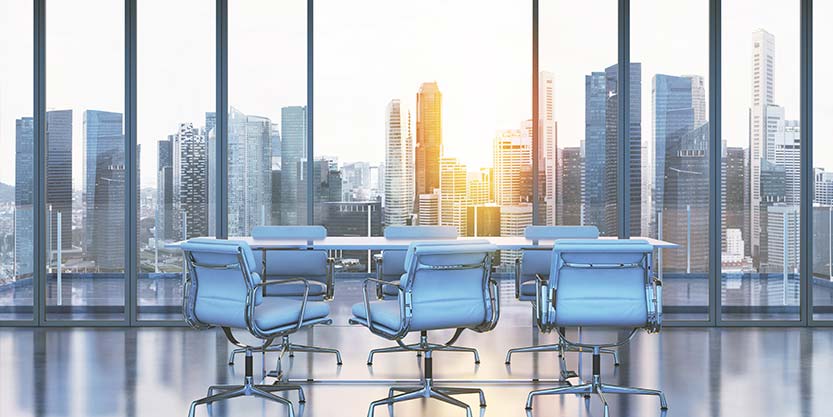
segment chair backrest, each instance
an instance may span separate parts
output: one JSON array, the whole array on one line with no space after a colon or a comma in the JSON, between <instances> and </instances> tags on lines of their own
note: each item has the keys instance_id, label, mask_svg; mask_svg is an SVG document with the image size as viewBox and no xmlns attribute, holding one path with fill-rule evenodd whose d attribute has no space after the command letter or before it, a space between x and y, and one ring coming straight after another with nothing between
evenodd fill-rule
<instances>
[{"instance_id":1,"label":"chair backrest","mask_svg":"<svg viewBox=\"0 0 833 417\"><path fill-rule=\"evenodd\" d=\"M252 239L267 239L308 240L319 240L327 237L327 231L325 227L315 225L311 226L256 226L252 231Z\"/></svg>"},{"instance_id":2,"label":"chair backrest","mask_svg":"<svg viewBox=\"0 0 833 417\"><path fill-rule=\"evenodd\" d=\"M453 226L387 226L384 231L384 236L388 239L456 239L458 235L457 228ZM382 276L384 280L395 280L405 273L405 260L407 251L403 250L382 250L383 255Z\"/></svg>"},{"instance_id":3,"label":"chair backrest","mask_svg":"<svg viewBox=\"0 0 833 417\"><path fill-rule=\"evenodd\" d=\"M555 291L555 307L549 318L554 326L564 327L587 326L635 328L649 326L649 293L651 274L651 259L653 248L648 242L639 240L586 240L563 240L555 242L552 253L552 261L549 284Z\"/></svg>"},{"instance_id":4,"label":"chair backrest","mask_svg":"<svg viewBox=\"0 0 833 417\"><path fill-rule=\"evenodd\" d=\"M385 238L392 239L455 239L458 235L457 228L453 226L387 226L384 231Z\"/></svg>"},{"instance_id":5,"label":"chair backrest","mask_svg":"<svg viewBox=\"0 0 833 417\"><path fill-rule=\"evenodd\" d=\"M597 239L599 236L599 229L595 226L526 226L524 234L527 239L536 240L579 239ZM531 280L537 273L548 277L550 268L552 255L552 251L548 250L523 250L522 254L521 271L521 276Z\"/></svg>"},{"instance_id":6,"label":"chair backrest","mask_svg":"<svg viewBox=\"0 0 833 417\"><path fill-rule=\"evenodd\" d=\"M186 292L186 317L203 324L239 328L247 328L246 314L248 296L252 288L262 280L252 265L254 258L250 248L246 242L201 238L196 238L184 243L182 247L188 267L190 290ZM258 304L263 300L259 293L252 302Z\"/></svg>"},{"instance_id":7,"label":"chair backrest","mask_svg":"<svg viewBox=\"0 0 833 417\"><path fill-rule=\"evenodd\" d=\"M491 270L491 254L498 248L483 239L470 241L449 241L415 242L410 245L406 257L406 265L407 273L399 283L410 294L414 307L413 315L416 317L423 313L421 307L435 309L453 307L453 311L466 311L467 315L459 318L461 322L454 324L455 317L446 317L448 327L476 327L488 321L492 313L489 295L489 282ZM470 317L477 317L476 324Z\"/></svg>"}]
</instances>

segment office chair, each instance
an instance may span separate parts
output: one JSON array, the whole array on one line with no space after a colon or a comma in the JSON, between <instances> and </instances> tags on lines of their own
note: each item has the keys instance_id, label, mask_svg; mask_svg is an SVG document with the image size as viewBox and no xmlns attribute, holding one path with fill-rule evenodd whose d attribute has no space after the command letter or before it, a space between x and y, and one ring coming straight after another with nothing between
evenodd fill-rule
<instances>
[{"instance_id":1,"label":"office chair","mask_svg":"<svg viewBox=\"0 0 833 417\"><path fill-rule=\"evenodd\" d=\"M528 301L532 304L533 322L535 318L536 284L536 274L548 278L551 261L552 250L548 248L529 247L522 249L521 257L516 261L515 272L515 298L521 301ZM525 237L536 242L540 240L576 239L598 239L600 230L595 226L526 226L524 233ZM511 364L511 356L515 353L548 352L557 352L561 368L561 379L565 380L577 376L575 372L567 370L564 352L590 352L586 349L566 343L561 338L558 343L554 344L530 346L510 349L507 353L505 362L507 365ZM615 367L620 365L618 353L615 349L602 349L602 354L609 354L613 356Z\"/></svg>"},{"instance_id":2,"label":"office chair","mask_svg":"<svg viewBox=\"0 0 833 417\"><path fill-rule=\"evenodd\" d=\"M363 302L355 304L352 308L354 317L350 319L351 324L360 324L365 326L374 334L397 342L402 349L423 352L424 366L420 386L391 387L387 397L373 402L369 406L368 417L372 417L376 406L384 404L391 406L395 403L420 398L434 398L465 409L468 417L473 416L469 405L451 396L463 394L479 394L481 408L486 406L483 390L475 388L436 387L433 378L432 357L437 345L428 341L428 331L444 329L457 329L445 346L451 346L466 329L482 332L493 330L499 318L498 285L491 277L492 253L498 249L486 241L415 242L411 244L406 255L406 272L398 283L369 278L363 282ZM370 301L368 285L371 283L394 287L398 292L397 300ZM406 345L403 341L404 337L411 332L420 332L420 344Z\"/></svg>"},{"instance_id":3,"label":"office chair","mask_svg":"<svg viewBox=\"0 0 833 417\"><path fill-rule=\"evenodd\" d=\"M390 226L385 229L384 234L387 239L399 239L412 241L417 240L434 240L445 239L452 240L457 238L458 234L456 227L450 226ZM402 275L406 273L405 266L406 250L383 250L382 253L374 256L376 267L376 278L380 281L397 283ZM405 348L398 346L372 349L368 354L367 365L373 365L374 354L412 351L419 343L410 344ZM475 348L434 344L435 351L465 352L473 353L475 364L480 364L479 351ZM376 283L376 295L379 300L394 299L399 295L396 287L384 285L380 282ZM421 356L421 351L417 351L417 355Z\"/></svg>"},{"instance_id":4,"label":"office chair","mask_svg":"<svg viewBox=\"0 0 833 417\"><path fill-rule=\"evenodd\" d=\"M604 416L609 417L609 408L605 398L606 393L617 394L654 395L659 397L662 411L668 409L663 391L628 387L602 383L600 373L600 356L602 347L618 347L628 342L641 328L652 334L660 331L662 318L662 288L660 280L651 273L653 248L648 242L636 240L564 240L555 242L552 254L551 270L549 280L540 275L537 284L538 293L537 306L538 325L542 332L557 331L563 340L567 340L562 327L605 327L630 329L630 334L627 338L604 344L594 343L590 344L568 341L572 345L593 350L593 380L586 384L531 391L528 396L526 408L531 410L534 397L541 395L560 394L582 394L587 398L594 393L600 398L604 406Z\"/></svg>"},{"instance_id":5,"label":"office chair","mask_svg":"<svg viewBox=\"0 0 833 417\"><path fill-rule=\"evenodd\" d=\"M260 267L261 274L266 281L277 280L299 277L306 279L309 284L309 296L312 301L328 301L333 299L334 291L334 260L328 256L327 251L298 248L291 249L263 249L253 251L255 261ZM253 229L252 237L256 239L296 240L300 242L310 242L326 238L327 232L323 226L258 226ZM280 344L268 347L267 352L285 351L292 358L296 352L335 354L337 365L342 365L341 353L336 349L290 343L289 334L283 336ZM304 286L298 283L264 289L264 297L299 297L305 290ZM243 349L235 349L229 356L229 365L233 365L235 354L243 353ZM320 324L332 324L331 319ZM271 371L270 376L275 374Z\"/></svg>"},{"instance_id":6,"label":"office chair","mask_svg":"<svg viewBox=\"0 0 833 417\"><path fill-rule=\"evenodd\" d=\"M305 401L303 390L299 385L286 384L283 375L272 385L256 385L253 381L253 351L267 349L275 339L295 332L304 327L328 321L329 308L327 303L308 301L309 284L305 279L295 278L263 282L256 270L254 257L248 245L243 242L207 239L192 239L182 245L188 271L184 285L183 311L186 322L192 327L198 329L221 327L229 341L244 350L246 364L243 385L217 385L209 387L207 396L192 402L189 411L189 417L193 417L197 405L244 396L253 396L287 405L289 417L294 417L293 405L289 400L275 395L278 391L297 391L301 404ZM264 289L296 284L302 286L304 290L301 296L293 299L285 298L263 297ZM244 329L261 341L260 345L243 344L234 336L233 329Z\"/></svg>"}]
</instances>

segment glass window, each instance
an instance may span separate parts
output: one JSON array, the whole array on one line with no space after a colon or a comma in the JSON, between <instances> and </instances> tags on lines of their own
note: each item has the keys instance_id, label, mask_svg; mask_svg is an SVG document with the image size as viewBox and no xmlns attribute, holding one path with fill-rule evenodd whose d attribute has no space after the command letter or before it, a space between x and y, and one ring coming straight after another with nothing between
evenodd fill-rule
<instances>
[{"instance_id":1,"label":"glass window","mask_svg":"<svg viewBox=\"0 0 833 417\"><path fill-rule=\"evenodd\" d=\"M22 2L14 0L0 0L0 146L4 151L0 157L0 234L2 238L0 245L0 320L31 320L33 316L33 258L34 238L33 223L34 129L32 117L33 101L33 66L32 62L33 40L32 2Z\"/></svg>"},{"instance_id":2,"label":"glass window","mask_svg":"<svg viewBox=\"0 0 833 417\"><path fill-rule=\"evenodd\" d=\"M662 270L664 281L664 313L668 319L709 320L709 130L707 101L709 53L709 1L670 2L659 0L645 0L631 3L631 60L642 68L641 91L641 108L631 110L632 123L638 123L641 116L641 145L638 152L641 156L641 212L632 211L630 216L640 216L640 230L631 229L631 235L653 237L680 245L679 249L661 250L655 261Z\"/></svg>"},{"instance_id":3,"label":"glass window","mask_svg":"<svg viewBox=\"0 0 833 417\"><path fill-rule=\"evenodd\" d=\"M47 251L47 287L46 302L47 320L124 320L125 159L123 118L124 98L124 3L105 0L83 0L68 2L49 0L47 4L46 57L46 115Z\"/></svg>"},{"instance_id":4,"label":"glass window","mask_svg":"<svg viewBox=\"0 0 833 417\"><path fill-rule=\"evenodd\" d=\"M160 0L143 0L137 3L138 127L139 161L138 252L139 266L137 298L139 319L181 319L181 276L183 260L179 249L166 249L165 244L192 237L213 235L216 224L214 199L216 179L216 133L214 129L215 99L215 6L213 2L194 0L171 2Z\"/></svg>"},{"instance_id":5,"label":"glass window","mask_svg":"<svg viewBox=\"0 0 833 417\"><path fill-rule=\"evenodd\" d=\"M389 1L367 0L349 2L326 0L315 3L315 220L333 235L379 235L385 225L442 225L456 227L463 236L520 235L532 221L531 183L531 2L504 1ZM361 270L367 267L368 254L344 254L342 264ZM510 265L514 258L502 255L502 263Z\"/></svg>"},{"instance_id":6,"label":"glass window","mask_svg":"<svg viewBox=\"0 0 833 417\"><path fill-rule=\"evenodd\" d=\"M613 0L593 0L577 3L555 2L540 2L540 41L539 110L541 157L539 165L546 178L540 188L545 204L541 206L546 224L577 225L596 225L603 235L613 236L617 235L617 192L618 122L617 3ZM630 108L632 113L630 130L632 145L639 149L641 141L641 64L633 63L630 68L631 86ZM637 180L632 185L632 194L640 196L639 163L631 171ZM631 212L640 213L638 198ZM634 162L639 162L639 153L635 152ZM637 224L640 216L633 216Z\"/></svg>"},{"instance_id":7,"label":"glass window","mask_svg":"<svg viewBox=\"0 0 833 417\"><path fill-rule=\"evenodd\" d=\"M723 196L723 243L721 290L723 320L795 320L799 319L800 163L799 99L800 95L800 58L799 1L764 0L723 2L722 86Z\"/></svg>"},{"instance_id":8,"label":"glass window","mask_svg":"<svg viewBox=\"0 0 833 417\"><path fill-rule=\"evenodd\" d=\"M833 28L828 23L833 16L833 4L826 2L814 2L813 18L816 23L814 27L814 69L813 90L814 106L813 129L813 153L814 185L813 215L812 294L812 317L817 320L833 320L833 234L833 151L833 145L830 140L833 130L833 103L824 99L825 95L830 96L833 92L833 84L829 78L825 76L826 64L831 58L830 49L825 47L833 40Z\"/></svg>"},{"instance_id":9,"label":"glass window","mask_svg":"<svg viewBox=\"0 0 833 417\"><path fill-rule=\"evenodd\" d=\"M254 226L271 224L296 225L307 225L306 188L307 111L306 106L307 61L306 2L301 0L270 2L251 0L242 0L229 3L229 52L228 177L228 236L248 236Z\"/></svg>"}]
</instances>

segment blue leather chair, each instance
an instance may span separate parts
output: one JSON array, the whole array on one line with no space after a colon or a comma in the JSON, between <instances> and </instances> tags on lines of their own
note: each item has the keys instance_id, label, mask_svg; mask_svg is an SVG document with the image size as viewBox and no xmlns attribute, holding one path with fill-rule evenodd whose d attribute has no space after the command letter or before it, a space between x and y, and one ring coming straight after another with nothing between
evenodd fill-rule
<instances>
[{"instance_id":1,"label":"blue leather chair","mask_svg":"<svg viewBox=\"0 0 833 417\"><path fill-rule=\"evenodd\" d=\"M293 278L276 281L262 282L257 270L254 256L247 243L234 241L207 239L191 239L182 245L188 271L185 282L183 304L183 311L187 324L198 329L221 327L230 342L242 348L245 354L246 364L243 385L219 385L211 386L206 397L192 402L188 416L193 417L197 405L243 396L254 396L287 405L289 417L295 416L292 404L288 399L276 396L273 392L282 391L298 391L299 402L305 402L302 388L297 385L286 384L283 374L274 385L254 385L252 351L268 348L274 339L293 333L304 327L328 321L329 307L325 302L308 301L309 283L303 278ZM300 297L294 298L263 297L264 289L288 285L300 285L304 289ZM233 329L242 329L263 342L255 346L242 343L233 334Z\"/></svg>"},{"instance_id":2,"label":"blue leather chair","mask_svg":"<svg viewBox=\"0 0 833 417\"><path fill-rule=\"evenodd\" d=\"M562 340L567 340L562 327L601 327L630 329L630 334L627 338L604 344L586 344L568 340L573 345L593 350L593 380L585 384L533 391L529 393L526 408L531 410L534 397L539 395L560 394L583 394L586 398L593 394L598 395L604 404L604 416L609 416L609 409L604 394L622 394L654 395L659 397L662 410L668 409L664 394L658 390L627 387L602 383L600 373L600 356L602 347L620 346L626 343L642 328L653 334L661 329L662 315L662 302L661 281L651 273L653 248L647 241L633 240L558 240L554 245L549 279L538 277L537 288L538 325L542 332L558 331Z\"/></svg>"},{"instance_id":3,"label":"blue leather chair","mask_svg":"<svg viewBox=\"0 0 833 417\"><path fill-rule=\"evenodd\" d=\"M254 260L260 267L261 274L268 281L300 277L306 279L309 284L309 299L317 301L331 301L334 294L334 261L325 250L294 249L263 249L253 251ZM310 242L326 238L327 232L323 226L256 226L252 232L253 239L296 240L300 242ZM296 352L335 354L338 366L343 364L340 352L336 349L302 345L291 343L289 335L284 335L280 343L267 348L266 352L285 352L292 358ZM297 283L264 289L264 297L299 297L304 293L305 287ZM241 348L230 353L229 364L233 366L235 354L242 353ZM332 324L331 320L321 324Z\"/></svg>"},{"instance_id":4,"label":"blue leather chair","mask_svg":"<svg viewBox=\"0 0 833 417\"><path fill-rule=\"evenodd\" d=\"M536 276L548 277L551 262L552 252L550 248L529 247L522 250L521 257L516 261L515 276L515 298L521 301L529 301L533 306L533 320L535 319L536 281ZM595 226L527 226L524 233L525 237L533 242L566 239L598 239L600 230ZM512 353L550 352L557 352L561 367L561 378L565 379L577 376L574 372L567 370L564 358L564 352L588 352L577 346L571 346L560 339L559 343L553 344L531 346L511 349L507 352L505 361L507 365L511 364ZM602 353L609 354L613 356L615 366L619 366L618 352L613 349L603 349Z\"/></svg>"},{"instance_id":5,"label":"blue leather chair","mask_svg":"<svg viewBox=\"0 0 833 417\"><path fill-rule=\"evenodd\" d=\"M368 411L368 417L372 417L376 406L420 398L435 398L465 409L468 417L472 416L470 407L465 403L451 396L461 394L479 394L481 407L485 406L485 396L479 388L436 387L433 380L432 355L438 345L428 341L428 330L456 329L454 336L443 345L451 346L465 329L470 329L479 332L489 331L495 327L499 318L498 285L491 277L491 265L492 253L498 249L486 241L472 241L453 241L415 242L411 244L406 255L405 266L406 274L402 275L398 283L369 278L364 281L363 302L353 305L351 323L364 325L374 334L397 342L402 349L424 352L424 372L419 386L389 388L388 397L372 402ZM367 285L371 283L394 287L398 294L397 299L372 301ZM406 345L402 339L411 332L420 332L420 342L415 345Z\"/></svg>"},{"instance_id":6,"label":"blue leather chair","mask_svg":"<svg viewBox=\"0 0 833 417\"><path fill-rule=\"evenodd\" d=\"M444 239L453 240L458 237L457 228L452 226L388 226L384 231L385 238L392 240L405 240L409 241L430 240L439 240ZM376 278L380 281L398 283L402 275L406 273L405 266L406 250L384 250L374 257L376 268ZM394 299L399 295L396 287L376 283L376 295L379 300ZM480 363L479 353L476 348L467 347L436 345L435 351L470 352L474 355L475 365ZM413 351L396 345L390 347L373 349L368 353L367 365L372 365L374 355L380 353L402 352ZM412 347L417 344L405 345Z\"/></svg>"}]
</instances>

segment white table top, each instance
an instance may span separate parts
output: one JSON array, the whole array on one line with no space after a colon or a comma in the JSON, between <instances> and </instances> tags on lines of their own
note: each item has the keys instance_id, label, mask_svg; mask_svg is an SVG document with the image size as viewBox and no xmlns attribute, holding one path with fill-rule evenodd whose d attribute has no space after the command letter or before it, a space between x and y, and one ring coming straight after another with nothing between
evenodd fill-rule
<instances>
[{"instance_id":1,"label":"white table top","mask_svg":"<svg viewBox=\"0 0 833 417\"><path fill-rule=\"evenodd\" d=\"M407 249L410 243L416 239L390 239L383 237L350 237L334 236L312 241L300 240L272 239L256 239L250 237L230 237L229 240L239 240L248 243L252 249L281 249L304 248L327 250L386 250ZM453 240L487 240L502 250L516 250L533 247L552 247L554 240L542 240L535 242L524 237L459 237ZM633 240L645 240L657 249L668 249L680 247L673 243L646 237L632 237ZM184 242L175 242L165 246L171 248L177 248ZM603 237L600 239L613 239L613 237ZM425 239L429 240L439 240L437 239Z\"/></svg>"}]
</instances>

